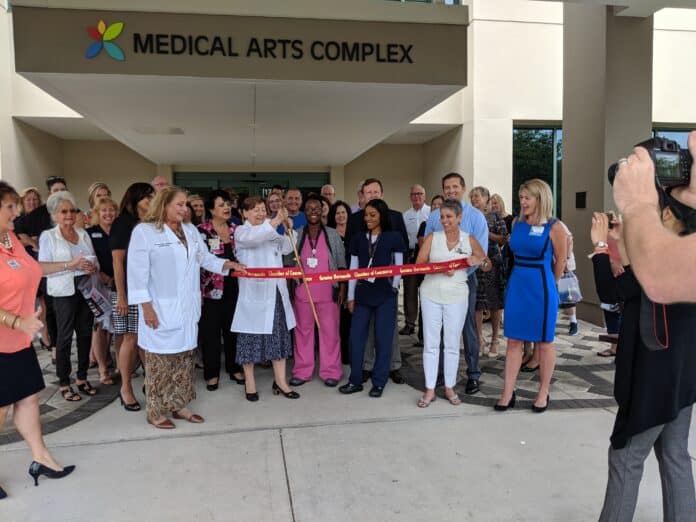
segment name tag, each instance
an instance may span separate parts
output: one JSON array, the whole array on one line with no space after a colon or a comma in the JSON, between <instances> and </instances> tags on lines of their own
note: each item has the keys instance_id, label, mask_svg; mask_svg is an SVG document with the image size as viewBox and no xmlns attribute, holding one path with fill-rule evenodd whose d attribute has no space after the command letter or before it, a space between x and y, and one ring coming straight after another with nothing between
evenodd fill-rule
<instances>
[{"instance_id":1,"label":"name tag","mask_svg":"<svg viewBox=\"0 0 696 522\"><path fill-rule=\"evenodd\" d=\"M20 268L21 268L21 266L19 262L13 259L11 259L6 262L11 269L16 270Z\"/></svg>"},{"instance_id":2,"label":"name tag","mask_svg":"<svg viewBox=\"0 0 696 522\"><path fill-rule=\"evenodd\" d=\"M91 236L92 238L99 239L103 238L103 234L99 232L95 232L91 234Z\"/></svg>"},{"instance_id":3,"label":"name tag","mask_svg":"<svg viewBox=\"0 0 696 522\"><path fill-rule=\"evenodd\" d=\"M542 235L544 231L544 227L542 226L532 226L529 233L530 236L540 236Z\"/></svg>"},{"instance_id":4,"label":"name tag","mask_svg":"<svg viewBox=\"0 0 696 522\"><path fill-rule=\"evenodd\" d=\"M169 247L173 245L173 243L171 242L168 242L164 243L155 243L155 246L158 247L162 248L165 247Z\"/></svg>"},{"instance_id":5,"label":"name tag","mask_svg":"<svg viewBox=\"0 0 696 522\"><path fill-rule=\"evenodd\" d=\"M218 250L220 247L221 242L219 237L217 238L210 238L208 241L209 248L212 250Z\"/></svg>"}]
</instances>

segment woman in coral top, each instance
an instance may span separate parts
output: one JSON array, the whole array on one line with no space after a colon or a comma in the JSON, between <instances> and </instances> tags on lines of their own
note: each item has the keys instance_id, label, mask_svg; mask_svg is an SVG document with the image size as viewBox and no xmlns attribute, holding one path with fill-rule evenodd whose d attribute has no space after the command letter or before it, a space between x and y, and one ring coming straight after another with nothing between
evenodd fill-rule
<instances>
[{"instance_id":1,"label":"woman in coral top","mask_svg":"<svg viewBox=\"0 0 696 522\"><path fill-rule=\"evenodd\" d=\"M8 183L0 181L0 429L4 423L9 407L13 406L13 420L18 431L24 438L31 449L33 460L28 471L38 485L39 476L44 475L50 478L62 478L74 470L74 466L61 467L46 447L43 440L39 415L39 392L45 387L41 370L31 340L43 326L39 318L40 310L35 310L35 300L41 276L79 268L85 260L77 258L69 262L38 263L28 255L14 232L14 220L19 214L18 206L19 195ZM7 496L0 487L0 499Z\"/></svg>"}]
</instances>

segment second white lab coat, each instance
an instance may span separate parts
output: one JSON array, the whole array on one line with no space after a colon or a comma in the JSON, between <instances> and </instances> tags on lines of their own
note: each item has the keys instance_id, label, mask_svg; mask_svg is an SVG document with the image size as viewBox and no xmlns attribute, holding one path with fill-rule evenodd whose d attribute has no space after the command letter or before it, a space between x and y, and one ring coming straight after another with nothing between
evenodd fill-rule
<instances>
[{"instance_id":1,"label":"second white lab coat","mask_svg":"<svg viewBox=\"0 0 696 522\"><path fill-rule=\"evenodd\" d=\"M138 345L150 352L162 354L174 354L194 349L198 343L198 323L201 313L200 268L219 274L228 274L222 269L226 260L211 255L195 227L190 224L182 224L187 243L187 248L166 224L161 230L151 223L141 223L134 228L128 248L127 270L128 298L129 304L139 304L138 335ZM145 325L142 305L151 301L160 323L157 330Z\"/></svg>"},{"instance_id":2,"label":"second white lab coat","mask_svg":"<svg viewBox=\"0 0 696 522\"><path fill-rule=\"evenodd\" d=\"M233 332L253 334L272 334L275 305L277 292L280 292L288 331L295 327L295 318L290 301L286 280L277 278L256 279L240 277L239 282L239 296L231 328ZM254 226L247 222L236 228L234 236L236 256L239 262L250 268L279 268L283 266L282 256L293 251L290 239L286 236L279 235L267 219L263 224Z\"/></svg>"}]
</instances>

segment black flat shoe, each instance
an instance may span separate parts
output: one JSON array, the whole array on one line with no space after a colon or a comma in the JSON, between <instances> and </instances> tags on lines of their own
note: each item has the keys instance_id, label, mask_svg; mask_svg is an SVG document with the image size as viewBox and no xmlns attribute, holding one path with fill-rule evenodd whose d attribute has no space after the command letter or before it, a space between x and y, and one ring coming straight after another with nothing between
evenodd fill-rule
<instances>
[{"instance_id":1,"label":"black flat shoe","mask_svg":"<svg viewBox=\"0 0 696 522\"><path fill-rule=\"evenodd\" d=\"M276 383L274 380L273 384L272 389L274 395L278 395L282 394L285 397L289 399L298 399L300 398L300 394L292 390L288 392L283 391Z\"/></svg>"},{"instance_id":2,"label":"black flat shoe","mask_svg":"<svg viewBox=\"0 0 696 522\"><path fill-rule=\"evenodd\" d=\"M497 411L502 412L506 411L511 408L514 408L516 403L516 395L514 390L511 398L507 405L495 404L494 406L494 410Z\"/></svg>"},{"instance_id":3,"label":"black flat shoe","mask_svg":"<svg viewBox=\"0 0 696 522\"><path fill-rule=\"evenodd\" d=\"M134 402L129 404L125 402L121 394L122 393L119 393L119 397L121 405L123 406L126 411L133 412L141 411L141 406L139 402L137 401Z\"/></svg>"},{"instance_id":4,"label":"black flat shoe","mask_svg":"<svg viewBox=\"0 0 696 522\"><path fill-rule=\"evenodd\" d=\"M39 477L42 475L52 479L59 479L68 475L74 471L75 467L74 465L66 466L61 471L54 470L35 461L33 461L30 466L29 471L30 476L34 479L35 486L38 486Z\"/></svg>"},{"instance_id":5,"label":"black flat shoe","mask_svg":"<svg viewBox=\"0 0 696 522\"><path fill-rule=\"evenodd\" d=\"M0 487L0 499L3 499L7 497L7 493Z\"/></svg>"},{"instance_id":6,"label":"black flat shoe","mask_svg":"<svg viewBox=\"0 0 696 522\"><path fill-rule=\"evenodd\" d=\"M374 398L378 398L382 396L384 388L385 387L379 386L373 386L369 392L369 396Z\"/></svg>"},{"instance_id":7,"label":"black flat shoe","mask_svg":"<svg viewBox=\"0 0 696 522\"><path fill-rule=\"evenodd\" d=\"M390 377L392 381L396 384L404 384L406 381L402 374L401 374L400 370L397 369L390 372Z\"/></svg>"},{"instance_id":8,"label":"black flat shoe","mask_svg":"<svg viewBox=\"0 0 696 522\"><path fill-rule=\"evenodd\" d=\"M247 400L251 402L255 402L259 400L259 396L257 392L253 392L255 393L245 393L246 397L246 401Z\"/></svg>"},{"instance_id":9,"label":"black flat shoe","mask_svg":"<svg viewBox=\"0 0 696 522\"><path fill-rule=\"evenodd\" d=\"M531 408L534 413L542 413L546 411L550 402L550 397L551 396L547 395L547 400L545 406L541 407L539 407L534 404L533 403Z\"/></svg>"},{"instance_id":10,"label":"black flat shoe","mask_svg":"<svg viewBox=\"0 0 696 522\"><path fill-rule=\"evenodd\" d=\"M339 392L343 394L351 394L364 391L363 390L363 386L361 385L354 385L350 383L348 383L338 388Z\"/></svg>"},{"instance_id":11,"label":"black flat shoe","mask_svg":"<svg viewBox=\"0 0 696 522\"><path fill-rule=\"evenodd\" d=\"M335 379L326 379L324 382L325 386L330 387L336 387L338 383L339 382Z\"/></svg>"},{"instance_id":12,"label":"black flat shoe","mask_svg":"<svg viewBox=\"0 0 696 522\"><path fill-rule=\"evenodd\" d=\"M230 374L230 380L234 381L236 384L240 385L244 385L245 383L245 379L243 376L241 379L234 376L234 374Z\"/></svg>"},{"instance_id":13,"label":"black flat shoe","mask_svg":"<svg viewBox=\"0 0 696 522\"><path fill-rule=\"evenodd\" d=\"M300 386L307 382L307 381L294 377L292 377L289 382L288 384L292 386Z\"/></svg>"},{"instance_id":14,"label":"black flat shoe","mask_svg":"<svg viewBox=\"0 0 696 522\"><path fill-rule=\"evenodd\" d=\"M217 383L212 384L208 384L207 383L206 388L208 391L213 391L217 390L219 386L219 382Z\"/></svg>"},{"instance_id":15,"label":"black flat shoe","mask_svg":"<svg viewBox=\"0 0 696 522\"><path fill-rule=\"evenodd\" d=\"M468 379L467 382L465 389L465 394L470 395L477 394L480 390L480 384L478 379Z\"/></svg>"}]
</instances>

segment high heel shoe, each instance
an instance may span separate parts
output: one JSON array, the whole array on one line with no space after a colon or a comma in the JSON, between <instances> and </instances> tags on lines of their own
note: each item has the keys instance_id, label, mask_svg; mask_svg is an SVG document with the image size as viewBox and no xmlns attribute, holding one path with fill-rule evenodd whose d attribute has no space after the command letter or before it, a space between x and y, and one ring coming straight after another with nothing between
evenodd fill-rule
<instances>
[{"instance_id":1,"label":"high heel shoe","mask_svg":"<svg viewBox=\"0 0 696 522\"><path fill-rule=\"evenodd\" d=\"M141 410L141 406L139 402L135 401L135 402L129 404L125 402L120 392L119 393L119 397L121 405L123 406L126 411L132 412L136 412Z\"/></svg>"},{"instance_id":2,"label":"high heel shoe","mask_svg":"<svg viewBox=\"0 0 696 522\"><path fill-rule=\"evenodd\" d=\"M495 404L494 406L494 410L496 411L503 412L511 408L515 408L516 399L516 395L514 390L511 398L507 405Z\"/></svg>"},{"instance_id":3,"label":"high heel shoe","mask_svg":"<svg viewBox=\"0 0 696 522\"><path fill-rule=\"evenodd\" d=\"M246 400L247 400L251 402L255 402L259 400L259 397L258 392L249 393L246 388L246 384L245 386L245 390Z\"/></svg>"},{"instance_id":4,"label":"high heel shoe","mask_svg":"<svg viewBox=\"0 0 696 522\"><path fill-rule=\"evenodd\" d=\"M536 406L533 402L531 409L535 413L543 413L547 409L550 402L550 397L551 396L547 395L547 400L545 406L541 407Z\"/></svg>"},{"instance_id":5,"label":"high heel shoe","mask_svg":"<svg viewBox=\"0 0 696 522\"><path fill-rule=\"evenodd\" d=\"M276 395L283 394L286 398L291 399L296 399L300 398L300 394L296 392L291 390L290 392L285 392L279 387L275 381L274 381L272 386L273 394Z\"/></svg>"},{"instance_id":6,"label":"high heel shoe","mask_svg":"<svg viewBox=\"0 0 696 522\"><path fill-rule=\"evenodd\" d=\"M32 461L28 472L33 478L36 486L38 486L39 477L42 475L52 479L59 479L68 475L74 471L75 467L74 465L66 466L61 471L54 470L35 461Z\"/></svg>"}]
</instances>

